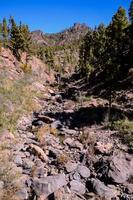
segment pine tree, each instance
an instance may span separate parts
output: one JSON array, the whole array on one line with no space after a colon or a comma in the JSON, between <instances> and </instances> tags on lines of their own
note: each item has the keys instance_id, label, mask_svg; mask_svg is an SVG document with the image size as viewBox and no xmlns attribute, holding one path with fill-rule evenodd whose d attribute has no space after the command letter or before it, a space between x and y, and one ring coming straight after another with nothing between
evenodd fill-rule
<instances>
[{"instance_id":1,"label":"pine tree","mask_svg":"<svg viewBox=\"0 0 133 200\"><path fill-rule=\"evenodd\" d=\"M0 23L0 38L1 42L3 38L3 32L2 23Z\"/></svg>"},{"instance_id":2,"label":"pine tree","mask_svg":"<svg viewBox=\"0 0 133 200\"><path fill-rule=\"evenodd\" d=\"M113 40L119 41L123 35L124 34L125 34L123 30L126 28L127 28L128 24L128 20L126 14L126 12L124 8L120 7L115 15L113 16L112 21L109 26L110 36L111 36Z\"/></svg>"},{"instance_id":3,"label":"pine tree","mask_svg":"<svg viewBox=\"0 0 133 200\"><path fill-rule=\"evenodd\" d=\"M39 46L38 51L37 49L37 54L38 58L42 60L43 62L44 60L44 54L45 50L43 46Z\"/></svg>"},{"instance_id":4,"label":"pine tree","mask_svg":"<svg viewBox=\"0 0 133 200\"><path fill-rule=\"evenodd\" d=\"M96 70L100 70L102 66L103 62L104 54L106 47L106 27L102 24L101 23L97 29L96 27L93 31L91 30L90 30L84 39L84 41L80 49L80 59L79 61L80 71L82 75L90 76L92 72Z\"/></svg>"},{"instance_id":5,"label":"pine tree","mask_svg":"<svg viewBox=\"0 0 133 200\"><path fill-rule=\"evenodd\" d=\"M106 67L104 71L107 88L106 90L109 102L108 117L108 121L112 120L110 116L112 104L112 99L115 94L115 90L117 87L118 80L119 80L123 77L125 66L125 60L124 56L125 49L125 45L126 31L125 31L128 26L128 20L126 16L126 10L121 7L120 7L115 15L113 16L112 21L108 27L107 30L107 45L106 43L107 49L106 54L105 54L107 59L105 65Z\"/></svg>"},{"instance_id":6,"label":"pine tree","mask_svg":"<svg viewBox=\"0 0 133 200\"><path fill-rule=\"evenodd\" d=\"M129 15L130 23L133 24L133 0L132 0L130 6L129 11Z\"/></svg>"},{"instance_id":7,"label":"pine tree","mask_svg":"<svg viewBox=\"0 0 133 200\"><path fill-rule=\"evenodd\" d=\"M19 61L21 58L21 52L23 48L23 38L18 26L17 25L12 17L10 19L10 27L11 25L10 30L10 47L13 53Z\"/></svg>"},{"instance_id":8,"label":"pine tree","mask_svg":"<svg viewBox=\"0 0 133 200\"><path fill-rule=\"evenodd\" d=\"M92 53L93 43L92 45L93 41L93 34L92 30L89 30L86 36L85 37L80 49L79 60L79 70L82 76L86 76L87 78L88 74L90 74L91 73L93 65L92 67L91 65Z\"/></svg>"},{"instance_id":9,"label":"pine tree","mask_svg":"<svg viewBox=\"0 0 133 200\"><path fill-rule=\"evenodd\" d=\"M2 29L3 37L3 41L4 47L7 47L8 41L8 32L7 21L5 17L3 20Z\"/></svg>"},{"instance_id":10,"label":"pine tree","mask_svg":"<svg viewBox=\"0 0 133 200\"><path fill-rule=\"evenodd\" d=\"M27 53L26 56L27 54L26 59L26 63L27 63L31 56L33 52L32 44L31 35L29 29L27 25L22 25L21 22L19 27L20 33L22 37L23 42L21 43L23 43L22 47L21 51L22 49L22 51Z\"/></svg>"},{"instance_id":11,"label":"pine tree","mask_svg":"<svg viewBox=\"0 0 133 200\"><path fill-rule=\"evenodd\" d=\"M1 53L2 44L3 34L2 27L2 23L0 23L0 51Z\"/></svg>"},{"instance_id":12,"label":"pine tree","mask_svg":"<svg viewBox=\"0 0 133 200\"><path fill-rule=\"evenodd\" d=\"M127 33L126 38L126 50L127 54L126 59L128 64L128 68L132 67L133 59L133 0L132 0L130 6L129 11L128 15L129 14L130 25L129 26L126 32Z\"/></svg>"},{"instance_id":13,"label":"pine tree","mask_svg":"<svg viewBox=\"0 0 133 200\"><path fill-rule=\"evenodd\" d=\"M114 78L116 79L121 76L121 72L120 68L123 67L124 63L124 54L125 38L126 34L125 30L128 26L128 20L126 16L126 10L121 7L120 7L115 15L113 16L112 21L108 27L107 30L107 35L108 39L107 44L107 53L108 57L107 62L107 74L106 78L112 79Z\"/></svg>"},{"instance_id":14,"label":"pine tree","mask_svg":"<svg viewBox=\"0 0 133 200\"><path fill-rule=\"evenodd\" d=\"M105 28L104 24L100 24L98 27L98 28L95 29L93 33L93 62L94 70L98 71L99 73L101 70L101 68L103 68L105 56L106 46L106 26Z\"/></svg>"},{"instance_id":15,"label":"pine tree","mask_svg":"<svg viewBox=\"0 0 133 200\"><path fill-rule=\"evenodd\" d=\"M47 49L46 47L45 54L46 64L48 64L49 68L49 72L52 67L53 69L54 64L53 53L53 51L49 46Z\"/></svg>"}]
</instances>

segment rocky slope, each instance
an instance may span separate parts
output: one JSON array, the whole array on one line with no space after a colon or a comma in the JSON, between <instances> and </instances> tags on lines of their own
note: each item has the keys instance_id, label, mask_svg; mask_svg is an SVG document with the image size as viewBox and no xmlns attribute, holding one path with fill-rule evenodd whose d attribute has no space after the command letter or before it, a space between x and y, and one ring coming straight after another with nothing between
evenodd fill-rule
<instances>
[{"instance_id":1,"label":"rocky slope","mask_svg":"<svg viewBox=\"0 0 133 200\"><path fill-rule=\"evenodd\" d=\"M120 200L125 199L132 200L133 194L133 163L132 150L127 146L122 144L116 135L116 131L105 129L102 123L106 113L102 113L104 117L101 119L101 112L97 111L99 107L103 108L107 105L106 101L93 99L87 103L83 101L82 106L80 101L74 101L63 98L64 94L60 93L57 88L49 88L45 93L41 102L43 108L38 112L34 112L32 116L22 118L18 123L18 133L16 138L11 133L7 132L1 135L1 142L6 139L9 148L8 152L12 157L12 161L10 161L21 174L21 178L15 181L20 186L13 199L25 200L26 199L36 199L41 200L52 199L61 200L65 199L78 200L83 199L90 200L102 199L111 200L116 199ZM4 182L1 181L0 187L4 189ZM101 121L97 121L100 117ZM91 110L93 106L94 111Z\"/></svg>"},{"instance_id":2,"label":"rocky slope","mask_svg":"<svg viewBox=\"0 0 133 200\"><path fill-rule=\"evenodd\" d=\"M0 74L3 73L7 73L6 77L10 79L10 78L15 80L23 76L24 74L24 66L26 62L26 55L24 52L21 57L21 62L17 62L19 61L13 56L12 52L8 49L2 48L0 55ZM41 79L43 83L44 79L46 81L51 81L51 83L54 79L53 71L49 72L48 66L39 59L34 56L32 56L28 63L28 64L31 68L31 73L33 77L35 76L40 78L40 81Z\"/></svg>"},{"instance_id":3,"label":"rocky slope","mask_svg":"<svg viewBox=\"0 0 133 200\"><path fill-rule=\"evenodd\" d=\"M0 128L4 125L4 129L0 129L0 197L1 200L44 200L48 199L65 200L79 200L83 199L90 200L133 200L133 156L132 158L133 149L128 140L132 141L132 123L125 123L126 129L124 136L129 136L125 143L122 142L123 135L119 135L123 133L124 126L119 127L123 130L111 129L106 126L106 119L108 112L108 100L100 98L96 96L85 96L88 91L83 87L84 83L82 80L74 81L70 79L64 79L64 82L59 85L55 80L53 71L50 72L45 64L34 56L28 63L31 67L30 75L24 72L25 54L22 55L22 63L18 62L9 50L2 49L0 57L0 77L1 75L0 90L1 94L0 101L1 105L0 112ZM132 89L129 90L125 90L118 92L116 101L112 105L112 114L117 120L126 118L132 120L132 102L133 100ZM10 125L17 121L15 131ZM30 110L30 113L21 112L22 110ZM23 82L26 74L26 84ZM37 102L40 108L35 107ZM37 93L37 97L32 95ZM15 84L15 88L11 86ZM127 129L127 124L130 129Z\"/></svg>"}]
</instances>

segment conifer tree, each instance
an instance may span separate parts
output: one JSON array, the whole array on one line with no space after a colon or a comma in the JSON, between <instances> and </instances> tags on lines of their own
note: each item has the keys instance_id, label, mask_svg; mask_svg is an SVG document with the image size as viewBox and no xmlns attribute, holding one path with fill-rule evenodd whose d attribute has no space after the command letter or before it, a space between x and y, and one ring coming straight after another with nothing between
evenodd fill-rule
<instances>
[{"instance_id":1,"label":"conifer tree","mask_svg":"<svg viewBox=\"0 0 133 200\"><path fill-rule=\"evenodd\" d=\"M133 24L133 0L132 0L130 5L129 12L129 19L131 24Z\"/></svg>"},{"instance_id":2,"label":"conifer tree","mask_svg":"<svg viewBox=\"0 0 133 200\"><path fill-rule=\"evenodd\" d=\"M2 27L2 23L0 23L0 50L1 52L2 44L3 34Z\"/></svg>"},{"instance_id":3,"label":"conifer tree","mask_svg":"<svg viewBox=\"0 0 133 200\"><path fill-rule=\"evenodd\" d=\"M21 43L23 43L22 47L22 51L27 53L26 56L27 54L26 59L26 64L30 58L32 53L33 53L32 45L31 36L29 29L27 25L22 25L21 23L19 27L20 33L22 37L23 42Z\"/></svg>"},{"instance_id":4,"label":"conifer tree","mask_svg":"<svg viewBox=\"0 0 133 200\"><path fill-rule=\"evenodd\" d=\"M54 64L53 53L52 49L49 47L47 48L46 48L45 53L46 65L47 63L49 67L49 71L52 67L53 69Z\"/></svg>"},{"instance_id":5,"label":"conifer tree","mask_svg":"<svg viewBox=\"0 0 133 200\"><path fill-rule=\"evenodd\" d=\"M129 69L131 66L132 68L133 58L133 0L132 0L129 8L129 13L128 11L129 16L130 24L127 30L126 31L127 35L126 36L126 48L127 56L126 56Z\"/></svg>"},{"instance_id":6,"label":"conifer tree","mask_svg":"<svg viewBox=\"0 0 133 200\"><path fill-rule=\"evenodd\" d=\"M108 78L111 79L115 78L115 79L119 78L116 76L121 76L120 72L120 68L123 66L124 62L123 63L124 57L123 57L125 42L125 38L126 34L125 30L128 26L128 20L126 16L126 10L121 7L120 7L115 15L113 16L112 21L108 27L107 30L108 43L107 44L107 55L108 53L107 67L108 75L106 76L107 80Z\"/></svg>"},{"instance_id":7,"label":"conifer tree","mask_svg":"<svg viewBox=\"0 0 133 200\"><path fill-rule=\"evenodd\" d=\"M94 70L100 70L102 66L104 55L105 50L106 46L106 27L102 24L101 23L97 29L96 27L93 31L91 30L90 30L84 39L84 41L80 49L80 61L79 59L80 72L84 75L86 74L87 76L91 74Z\"/></svg>"},{"instance_id":8,"label":"conifer tree","mask_svg":"<svg viewBox=\"0 0 133 200\"><path fill-rule=\"evenodd\" d=\"M92 70L91 61L92 57L92 53L93 43L92 45L93 39L93 34L92 30L91 31L90 29L85 37L80 49L79 64L80 69L79 67L79 69L82 76L88 76L88 75L91 71Z\"/></svg>"},{"instance_id":9,"label":"conifer tree","mask_svg":"<svg viewBox=\"0 0 133 200\"><path fill-rule=\"evenodd\" d=\"M2 29L3 37L3 41L4 47L7 47L8 41L8 30L7 21L5 17L3 20Z\"/></svg>"},{"instance_id":10,"label":"conifer tree","mask_svg":"<svg viewBox=\"0 0 133 200\"><path fill-rule=\"evenodd\" d=\"M18 26L17 25L14 20L12 16L10 19L10 27L11 25L10 30L10 47L13 53L16 57L19 61L21 57L21 51L23 47L23 38Z\"/></svg>"}]
</instances>

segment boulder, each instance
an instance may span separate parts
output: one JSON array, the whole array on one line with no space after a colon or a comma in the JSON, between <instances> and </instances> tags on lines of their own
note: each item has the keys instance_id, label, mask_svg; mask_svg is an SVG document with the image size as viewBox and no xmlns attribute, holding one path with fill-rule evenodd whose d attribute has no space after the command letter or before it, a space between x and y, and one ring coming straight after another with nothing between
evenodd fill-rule
<instances>
[{"instance_id":1,"label":"boulder","mask_svg":"<svg viewBox=\"0 0 133 200\"><path fill-rule=\"evenodd\" d=\"M85 185L80 182L76 180L72 180L70 183L70 190L77 193L81 194L85 194L86 190Z\"/></svg>"},{"instance_id":2,"label":"boulder","mask_svg":"<svg viewBox=\"0 0 133 200\"><path fill-rule=\"evenodd\" d=\"M34 139L33 140L36 138L34 134L30 132L27 131L26 133L26 137L30 139Z\"/></svg>"},{"instance_id":3,"label":"boulder","mask_svg":"<svg viewBox=\"0 0 133 200\"><path fill-rule=\"evenodd\" d=\"M51 128L55 129L59 129L62 128L62 125L60 121L58 120L57 120L52 123L51 124Z\"/></svg>"},{"instance_id":4,"label":"boulder","mask_svg":"<svg viewBox=\"0 0 133 200\"><path fill-rule=\"evenodd\" d=\"M77 131L73 129L69 129L63 128L62 131L69 135L71 135L75 136L77 133Z\"/></svg>"},{"instance_id":5,"label":"boulder","mask_svg":"<svg viewBox=\"0 0 133 200\"><path fill-rule=\"evenodd\" d=\"M83 144L78 141L75 141L73 145L73 147L78 149L82 151L83 149Z\"/></svg>"},{"instance_id":6,"label":"boulder","mask_svg":"<svg viewBox=\"0 0 133 200\"><path fill-rule=\"evenodd\" d=\"M16 155L16 157L14 159L14 163L18 166L22 166L23 163L22 159L20 155Z\"/></svg>"},{"instance_id":7,"label":"boulder","mask_svg":"<svg viewBox=\"0 0 133 200\"><path fill-rule=\"evenodd\" d=\"M78 165L77 163L69 162L67 162L65 166L67 172L69 173L75 170L76 170L76 169Z\"/></svg>"},{"instance_id":8,"label":"boulder","mask_svg":"<svg viewBox=\"0 0 133 200\"><path fill-rule=\"evenodd\" d=\"M33 126L41 126L45 123L43 121L36 119L37 120L33 120L32 123Z\"/></svg>"},{"instance_id":9,"label":"boulder","mask_svg":"<svg viewBox=\"0 0 133 200\"><path fill-rule=\"evenodd\" d=\"M17 190L15 197L16 195L17 199L22 200L28 200L28 196L29 198L28 193L26 189L27 188L23 188L21 189L18 191Z\"/></svg>"},{"instance_id":10,"label":"boulder","mask_svg":"<svg viewBox=\"0 0 133 200\"><path fill-rule=\"evenodd\" d=\"M72 176L72 180L71 178L72 181L73 179L79 181L81 180L81 178L80 174L76 171Z\"/></svg>"},{"instance_id":11,"label":"boulder","mask_svg":"<svg viewBox=\"0 0 133 200\"><path fill-rule=\"evenodd\" d=\"M51 96L55 95L55 92L51 89L49 88L48 90L49 94L53 95Z\"/></svg>"},{"instance_id":12,"label":"boulder","mask_svg":"<svg viewBox=\"0 0 133 200\"><path fill-rule=\"evenodd\" d=\"M14 146L14 150L18 152L21 151L25 151L26 150L25 147L24 142L21 142L21 141L15 145Z\"/></svg>"},{"instance_id":13,"label":"boulder","mask_svg":"<svg viewBox=\"0 0 133 200\"><path fill-rule=\"evenodd\" d=\"M54 119L44 115L39 114L37 117L39 121L40 120L44 122L49 124L50 123L54 122Z\"/></svg>"},{"instance_id":14,"label":"boulder","mask_svg":"<svg viewBox=\"0 0 133 200\"><path fill-rule=\"evenodd\" d=\"M33 166L31 171L32 177L42 178L46 177L47 173L47 169L43 168L45 167L39 166L41 167L35 166Z\"/></svg>"},{"instance_id":15,"label":"boulder","mask_svg":"<svg viewBox=\"0 0 133 200\"><path fill-rule=\"evenodd\" d=\"M133 183L127 183L123 185L126 187L126 188L129 194L133 194Z\"/></svg>"},{"instance_id":16,"label":"boulder","mask_svg":"<svg viewBox=\"0 0 133 200\"><path fill-rule=\"evenodd\" d=\"M66 187L67 188L63 188L65 187L61 188L56 192L55 193L54 197L56 197L52 199L59 200L81 200L85 199L82 195L76 194L74 194L76 193L71 191Z\"/></svg>"},{"instance_id":17,"label":"boulder","mask_svg":"<svg viewBox=\"0 0 133 200\"><path fill-rule=\"evenodd\" d=\"M129 180L132 176L133 178L133 157L128 155L129 154L125 154L121 152L117 155L113 156L111 160L110 167L108 174L108 177L115 183L122 184Z\"/></svg>"},{"instance_id":18,"label":"boulder","mask_svg":"<svg viewBox=\"0 0 133 200\"><path fill-rule=\"evenodd\" d=\"M46 197L47 197L51 194L55 192L62 187L66 185L67 185L66 179L64 174L58 174L60 175L49 176L40 179L36 178L33 179L33 189L38 197L41 197L39 196L44 195Z\"/></svg>"},{"instance_id":19,"label":"boulder","mask_svg":"<svg viewBox=\"0 0 133 200\"><path fill-rule=\"evenodd\" d=\"M44 152L39 146L32 144L30 146L31 150L32 148L33 153L37 155L41 160L46 162L48 159L48 158Z\"/></svg>"},{"instance_id":20,"label":"boulder","mask_svg":"<svg viewBox=\"0 0 133 200\"><path fill-rule=\"evenodd\" d=\"M108 200L112 200L113 198L117 198L117 197L119 194L118 190L107 187L104 183L97 179L91 179L91 181L93 188L94 192L102 198L104 198Z\"/></svg>"},{"instance_id":21,"label":"boulder","mask_svg":"<svg viewBox=\"0 0 133 200\"><path fill-rule=\"evenodd\" d=\"M98 153L99 153L103 154L108 155L112 152L113 148L113 143L105 143L97 142L95 147L95 151Z\"/></svg>"},{"instance_id":22,"label":"boulder","mask_svg":"<svg viewBox=\"0 0 133 200\"><path fill-rule=\"evenodd\" d=\"M79 165L77 169L77 172L84 178L89 178L90 176L90 170L85 166Z\"/></svg>"},{"instance_id":23,"label":"boulder","mask_svg":"<svg viewBox=\"0 0 133 200\"><path fill-rule=\"evenodd\" d=\"M55 95L55 100L60 103L62 102L62 96L60 95Z\"/></svg>"},{"instance_id":24,"label":"boulder","mask_svg":"<svg viewBox=\"0 0 133 200\"><path fill-rule=\"evenodd\" d=\"M1 191L4 187L4 182L2 181L0 181L0 189Z\"/></svg>"},{"instance_id":25,"label":"boulder","mask_svg":"<svg viewBox=\"0 0 133 200\"><path fill-rule=\"evenodd\" d=\"M31 170L34 165L34 161L33 163L30 159L26 158L23 160L23 168L26 169L30 169Z\"/></svg>"},{"instance_id":26,"label":"boulder","mask_svg":"<svg viewBox=\"0 0 133 200\"><path fill-rule=\"evenodd\" d=\"M71 147L74 141L75 140L71 138L67 138L64 140L64 144L66 144Z\"/></svg>"},{"instance_id":27,"label":"boulder","mask_svg":"<svg viewBox=\"0 0 133 200\"><path fill-rule=\"evenodd\" d=\"M74 139L70 138L68 138L64 140L64 144L66 144L71 148L75 148L81 150L83 150L83 146L80 142L76 140L75 142Z\"/></svg>"}]
</instances>

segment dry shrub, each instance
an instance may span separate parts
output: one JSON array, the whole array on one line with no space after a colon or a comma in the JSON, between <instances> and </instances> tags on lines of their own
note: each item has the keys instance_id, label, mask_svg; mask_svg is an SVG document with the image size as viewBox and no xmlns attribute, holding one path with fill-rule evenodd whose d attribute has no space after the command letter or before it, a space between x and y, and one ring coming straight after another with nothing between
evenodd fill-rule
<instances>
[{"instance_id":1,"label":"dry shrub","mask_svg":"<svg viewBox=\"0 0 133 200\"><path fill-rule=\"evenodd\" d=\"M96 138L93 132L83 131L82 131L79 138L80 142L85 145L86 149L88 146L92 146L95 145L96 141Z\"/></svg>"},{"instance_id":2,"label":"dry shrub","mask_svg":"<svg viewBox=\"0 0 133 200\"><path fill-rule=\"evenodd\" d=\"M58 130L55 128L53 128L48 124L49 125L45 125L41 127L38 129L36 134L37 138L40 143L44 143L45 139L45 135L48 133L53 134L51 135L57 136L58 134Z\"/></svg>"},{"instance_id":3,"label":"dry shrub","mask_svg":"<svg viewBox=\"0 0 133 200\"><path fill-rule=\"evenodd\" d=\"M49 125L45 125L41 127L40 127L37 132L36 135L39 142L42 143L44 142L44 138L45 134L50 133L50 126Z\"/></svg>"},{"instance_id":4,"label":"dry shrub","mask_svg":"<svg viewBox=\"0 0 133 200\"><path fill-rule=\"evenodd\" d=\"M0 199L3 200L14 200L14 196L16 192L20 189L21 185L18 180L20 179L21 175L20 171L18 169L14 163L12 162L11 157L12 157L9 151L7 150L3 150L5 151L0 151L0 179L4 184L3 188L0 192Z\"/></svg>"},{"instance_id":5,"label":"dry shrub","mask_svg":"<svg viewBox=\"0 0 133 200\"><path fill-rule=\"evenodd\" d=\"M64 153L60 155L59 155L57 159L57 163L60 165L65 165L69 160L70 162L70 156L68 154Z\"/></svg>"},{"instance_id":6,"label":"dry shrub","mask_svg":"<svg viewBox=\"0 0 133 200\"><path fill-rule=\"evenodd\" d=\"M87 150L87 156L86 154L87 158L87 159L90 165L91 165L93 160L95 156L94 157L95 152L95 148L94 150L96 142L96 138L93 132L89 132L87 131L85 132L84 130L80 136L80 140L83 145L84 143L84 145Z\"/></svg>"},{"instance_id":7,"label":"dry shrub","mask_svg":"<svg viewBox=\"0 0 133 200\"><path fill-rule=\"evenodd\" d=\"M59 135L58 134L58 130L56 128L52 128L50 125L50 134L54 135L55 136Z\"/></svg>"},{"instance_id":8,"label":"dry shrub","mask_svg":"<svg viewBox=\"0 0 133 200\"><path fill-rule=\"evenodd\" d=\"M31 65L27 64L28 63L23 63L20 67L24 73L29 74L33 73L32 72L32 68Z\"/></svg>"}]
</instances>

